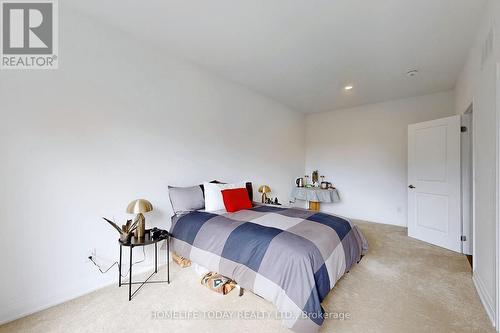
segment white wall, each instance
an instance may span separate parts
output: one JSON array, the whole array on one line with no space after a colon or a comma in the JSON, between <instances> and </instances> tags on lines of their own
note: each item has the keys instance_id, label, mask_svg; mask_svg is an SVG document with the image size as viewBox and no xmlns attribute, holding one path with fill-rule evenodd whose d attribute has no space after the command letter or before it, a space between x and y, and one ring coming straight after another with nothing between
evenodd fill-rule
<instances>
[{"instance_id":1,"label":"white wall","mask_svg":"<svg viewBox=\"0 0 500 333\"><path fill-rule=\"evenodd\" d=\"M116 269L103 276L86 260L89 249L96 248L99 260L106 265L118 257L117 233L99 218L105 215L123 222L128 216L123 213L129 201L141 197L150 199L156 210L146 216L148 226L168 227L171 212L166 185L194 185L206 180L217 179L227 181L251 180L257 186L264 183L269 184L281 201L286 201L295 178L304 171L304 151L303 116L241 87L215 77L190 65L165 57L165 52L152 48L70 10L60 2L60 69L53 71L1 71L0 76L0 219L2 224L0 291L0 323L82 294L117 280Z\"/></svg>"},{"instance_id":2,"label":"white wall","mask_svg":"<svg viewBox=\"0 0 500 333\"><path fill-rule=\"evenodd\" d=\"M337 187L341 196L341 203L321 205L322 211L329 212L357 219L396 225L407 226L407 126L410 124L454 115L453 103L454 99L452 91L438 94L363 106L354 108L308 115L306 119L306 170L309 175L315 168Z\"/></svg>"},{"instance_id":3,"label":"white wall","mask_svg":"<svg viewBox=\"0 0 500 333\"><path fill-rule=\"evenodd\" d=\"M499 38L493 40L493 49L482 65L484 44L490 32L498 36L500 19L500 6L499 1L490 1L487 7L473 47L470 52L468 60L458 81L455 89L456 93L455 108L457 114L463 114L471 104L473 104L474 178L474 223L473 278L486 310L491 320L495 322L496 300L496 253L497 195L498 180L496 175L498 154L497 141L498 123L496 105L499 97L496 73L497 64L500 60Z\"/></svg>"}]
</instances>

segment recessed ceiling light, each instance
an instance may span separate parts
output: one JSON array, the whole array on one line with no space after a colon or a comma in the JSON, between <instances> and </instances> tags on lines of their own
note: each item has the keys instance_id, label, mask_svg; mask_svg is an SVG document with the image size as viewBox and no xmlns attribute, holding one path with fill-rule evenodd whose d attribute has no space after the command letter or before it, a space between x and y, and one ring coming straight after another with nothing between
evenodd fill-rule
<instances>
[{"instance_id":1,"label":"recessed ceiling light","mask_svg":"<svg viewBox=\"0 0 500 333\"><path fill-rule=\"evenodd\" d=\"M344 90L348 91L353 89L354 88L353 85L346 85L344 88Z\"/></svg>"}]
</instances>

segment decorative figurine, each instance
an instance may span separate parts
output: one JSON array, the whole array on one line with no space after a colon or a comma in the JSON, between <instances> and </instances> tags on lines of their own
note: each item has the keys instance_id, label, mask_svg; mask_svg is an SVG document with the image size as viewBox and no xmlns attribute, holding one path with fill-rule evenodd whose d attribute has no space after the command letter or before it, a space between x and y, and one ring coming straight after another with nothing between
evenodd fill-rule
<instances>
[{"instance_id":1,"label":"decorative figurine","mask_svg":"<svg viewBox=\"0 0 500 333\"><path fill-rule=\"evenodd\" d=\"M319 174L318 170L316 170L312 172L312 181L313 185L316 184L318 184L319 176L318 178Z\"/></svg>"}]
</instances>

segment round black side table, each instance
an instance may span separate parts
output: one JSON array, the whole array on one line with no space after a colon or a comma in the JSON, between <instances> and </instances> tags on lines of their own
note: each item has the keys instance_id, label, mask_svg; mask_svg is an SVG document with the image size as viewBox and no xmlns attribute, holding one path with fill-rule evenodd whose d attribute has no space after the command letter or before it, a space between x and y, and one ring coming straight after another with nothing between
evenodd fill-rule
<instances>
[{"instance_id":1,"label":"round black side table","mask_svg":"<svg viewBox=\"0 0 500 333\"><path fill-rule=\"evenodd\" d=\"M169 241L170 233L154 239L151 236L150 230L146 230L145 237L141 238L137 238L133 237L128 242L118 241L120 246L119 274L119 288L123 285L129 285L129 302L135 294L139 291L144 284L157 283L170 283L169 268ZM137 282L133 282L132 278L133 256L133 251L134 247L151 245L154 244L155 248L155 269L153 273L144 281ZM162 241L166 241L167 245L167 252L166 256L167 266L167 281L148 281L151 277L157 273L158 269L158 255L157 244ZM121 278L122 274L122 250L123 246L130 247L130 256L129 260L130 264L129 281L128 283L122 283ZM139 286L132 294L132 284L139 284Z\"/></svg>"}]
</instances>

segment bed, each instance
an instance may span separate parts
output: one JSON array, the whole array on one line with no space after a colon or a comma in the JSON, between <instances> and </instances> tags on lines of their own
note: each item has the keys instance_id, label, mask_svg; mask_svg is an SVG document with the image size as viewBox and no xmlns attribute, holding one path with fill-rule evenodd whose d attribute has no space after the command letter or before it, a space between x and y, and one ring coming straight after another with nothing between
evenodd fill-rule
<instances>
[{"instance_id":1,"label":"bed","mask_svg":"<svg viewBox=\"0 0 500 333\"><path fill-rule=\"evenodd\" d=\"M253 208L231 213L225 211L207 212L200 210L173 217L170 231L172 235L171 245L173 251L210 270L215 271L236 281L241 287L249 290L271 302L276 306L284 325L294 331L307 333L318 331L325 318L321 303L337 281L357 263L367 251L368 246L365 238L355 225L347 219L332 215L298 208L285 208L255 204Z\"/></svg>"}]
</instances>

